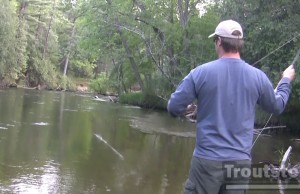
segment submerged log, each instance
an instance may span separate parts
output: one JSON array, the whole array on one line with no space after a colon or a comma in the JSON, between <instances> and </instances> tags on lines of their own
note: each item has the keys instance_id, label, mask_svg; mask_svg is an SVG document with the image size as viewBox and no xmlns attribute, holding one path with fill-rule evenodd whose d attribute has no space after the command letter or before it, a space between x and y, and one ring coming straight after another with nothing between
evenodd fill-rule
<instances>
[{"instance_id":1,"label":"submerged log","mask_svg":"<svg viewBox=\"0 0 300 194\"><path fill-rule=\"evenodd\" d=\"M286 162L290 155L292 148L290 145L289 147L285 153L281 162L280 169L280 171L286 170Z\"/></svg>"},{"instance_id":2,"label":"submerged log","mask_svg":"<svg viewBox=\"0 0 300 194\"><path fill-rule=\"evenodd\" d=\"M117 102L118 100L119 99L115 96L100 96L100 97L96 95L95 97L94 95L94 99L98 101L109 102Z\"/></svg>"},{"instance_id":3,"label":"submerged log","mask_svg":"<svg viewBox=\"0 0 300 194\"><path fill-rule=\"evenodd\" d=\"M271 176L273 179L284 180L289 180L294 179L299 180L300 178L300 163L298 163L295 165L293 165L289 163L287 165L287 162L291 153L292 148L290 145L289 147L286 151L281 161L281 162L280 166L275 164L263 162L268 166L268 172ZM279 176L274 176L274 175L278 175Z\"/></svg>"},{"instance_id":4,"label":"submerged log","mask_svg":"<svg viewBox=\"0 0 300 194\"><path fill-rule=\"evenodd\" d=\"M258 129L254 129L254 135L258 135L259 134L264 135L262 134L267 135L264 133L269 133L271 131L280 130L286 128L286 126L270 126L272 127L267 127Z\"/></svg>"}]
</instances>

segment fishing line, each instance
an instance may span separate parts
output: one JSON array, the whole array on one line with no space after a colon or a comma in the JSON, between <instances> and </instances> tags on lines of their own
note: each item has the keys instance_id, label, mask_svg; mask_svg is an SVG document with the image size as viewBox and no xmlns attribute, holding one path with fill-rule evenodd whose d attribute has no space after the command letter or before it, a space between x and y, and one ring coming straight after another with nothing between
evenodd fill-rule
<instances>
[{"instance_id":1,"label":"fishing line","mask_svg":"<svg viewBox=\"0 0 300 194\"><path fill-rule=\"evenodd\" d=\"M251 149L252 149L258 139L268 124L273 115L274 114L271 114L264 126L263 128L257 136L252 145ZM295 64L298 59L300 55L300 49L299 49L296 54L296 55L293 60L291 64L292 66L293 64L293 68L295 68ZM274 91L276 91L277 87L276 87Z\"/></svg>"},{"instance_id":2,"label":"fishing line","mask_svg":"<svg viewBox=\"0 0 300 194\"><path fill-rule=\"evenodd\" d=\"M268 54L260 59L251 65L253 65L254 66L261 61L268 57L272 54L286 45L299 36L300 36L300 33L298 33L298 34L287 41L283 44L278 47L274 50L272 51Z\"/></svg>"},{"instance_id":3,"label":"fishing line","mask_svg":"<svg viewBox=\"0 0 300 194\"><path fill-rule=\"evenodd\" d=\"M263 128L259 133L253 143L251 149L252 151L252 149L259 137L262 133L264 130L265 128L266 130L266 127L271 119L273 115L274 114L271 114L264 126Z\"/></svg>"}]
</instances>

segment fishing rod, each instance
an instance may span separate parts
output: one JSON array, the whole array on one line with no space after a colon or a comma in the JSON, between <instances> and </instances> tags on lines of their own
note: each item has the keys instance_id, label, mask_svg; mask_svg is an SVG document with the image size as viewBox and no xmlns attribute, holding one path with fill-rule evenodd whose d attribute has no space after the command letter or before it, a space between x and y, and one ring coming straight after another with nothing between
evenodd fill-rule
<instances>
[{"instance_id":1,"label":"fishing rod","mask_svg":"<svg viewBox=\"0 0 300 194\"><path fill-rule=\"evenodd\" d=\"M256 142L262 133L266 128L266 127L271 119L273 115L274 114L271 114L264 126L263 128L259 133L253 143L251 149L253 148ZM296 54L291 64L293 67L294 68L295 68L295 64L298 59L300 55L300 49L299 49ZM277 89L277 87L276 87L274 91L278 90Z\"/></svg>"},{"instance_id":2,"label":"fishing rod","mask_svg":"<svg viewBox=\"0 0 300 194\"><path fill-rule=\"evenodd\" d=\"M299 49L294 59L294 61L293 59L291 66L292 64L295 69L295 64L298 59L300 55L300 49Z\"/></svg>"},{"instance_id":3,"label":"fishing rod","mask_svg":"<svg viewBox=\"0 0 300 194\"><path fill-rule=\"evenodd\" d=\"M252 66L254 66L258 63L265 59L274 53L288 44L292 41L297 39L300 35L300 33L297 33L297 34L279 46L275 49L273 50L269 53L252 64ZM298 58L300 54L300 49L299 49L292 63L293 67ZM273 115L274 114L271 114L263 128L260 132L261 134L264 129L265 131L265 129ZM159 97L164 100L168 102L168 100L162 97L158 96ZM257 137L253 144L251 148L251 150L254 145L257 139ZM276 87L274 91L276 91L277 88ZM188 117L189 121L192 121L189 119ZM258 137L260 135L259 133ZM192 122L194 122L193 120Z\"/></svg>"}]
</instances>

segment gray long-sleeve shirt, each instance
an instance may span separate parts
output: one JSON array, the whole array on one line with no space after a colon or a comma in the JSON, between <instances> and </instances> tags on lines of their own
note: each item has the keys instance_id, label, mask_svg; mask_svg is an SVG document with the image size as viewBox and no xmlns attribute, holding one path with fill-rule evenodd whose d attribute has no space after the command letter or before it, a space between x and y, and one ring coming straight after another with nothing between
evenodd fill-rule
<instances>
[{"instance_id":1,"label":"gray long-sleeve shirt","mask_svg":"<svg viewBox=\"0 0 300 194\"><path fill-rule=\"evenodd\" d=\"M251 66L240 59L228 58L221 58L219 59L199 66L191 71L182 81L176 90L171 96L168 103L168 110L172 115L179 116L186 110L186 107L196 99L198 104L197 117L197 122L196 145L193 155L205 159L229 161L227 160L237 160L252 159L250 154L253 138L253 132L255 116L255 108L257 103L266 111L271 113L280 114L284 109L289 97L290 91L290 80L284 77L277 86L277 90L275 93L271 83L265 74L260 70Z\"/></svg>"}]
</instances>

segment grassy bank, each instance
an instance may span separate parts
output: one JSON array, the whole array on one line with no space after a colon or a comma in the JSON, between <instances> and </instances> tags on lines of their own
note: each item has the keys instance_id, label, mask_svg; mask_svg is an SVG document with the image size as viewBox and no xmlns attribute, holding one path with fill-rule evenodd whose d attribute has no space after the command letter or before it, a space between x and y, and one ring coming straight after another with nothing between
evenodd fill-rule
<instances>
[{"instance_id":1,"label":"grassy bank","mask_svg":"<svg viewBox=\"0 0 300 194\"><path fill-rule=\"evenodd\" d=\"M135 92L137 93L132 93L122 94L119 98L119 102L123 104L127 104L131 105L138 106L145 108L162 110L166 110L167 105L167 101L155 95L151 94L144 94L140 92Z\"/></svg>"},{"instance_id":2,"label":"grassy bank","mask_svg":"<svg viewBox=\"0 0 300 194\"><path fill-rule=\"evenodd\" d=\"M140 92L135 92L137 93L130 93L124 94L119 97L119 102L123 104L127 104L149 109L166 110L167 104L167 100L159 97L152 94L144 94ZM283 114L279 115L273 115L267 125L268 127L273 126L285 126L291 131L296 133L300 133L300 123L299 125L300 112L295 110L296 109L291 110L291 108L288 108ZM271 114L265 112L258 108L256 112L255 127L256 128L263 128L264 126L267 122L271 115Z\"/></svg>"},{"instance_id":3,"label":"grassy bank","mask_svg":"<svg viewBox=\"0 0 300 194\"><path fill-rule=\"evenodd\" d=\"M267 124L267 127L278 126L286 126L287 129L292 132L299 133L300 133L300 125L299 123L300 113L298 109L292 109L294 110L288 109L281 114L279 115L272 115L272 117L270 113L267 113L259 109L258 109L256 113L256 117L255 122L256 128L262 128ZM268 123L267 122L269 118L270 118L270 121Z\"/></svg>"}]
</instances>

